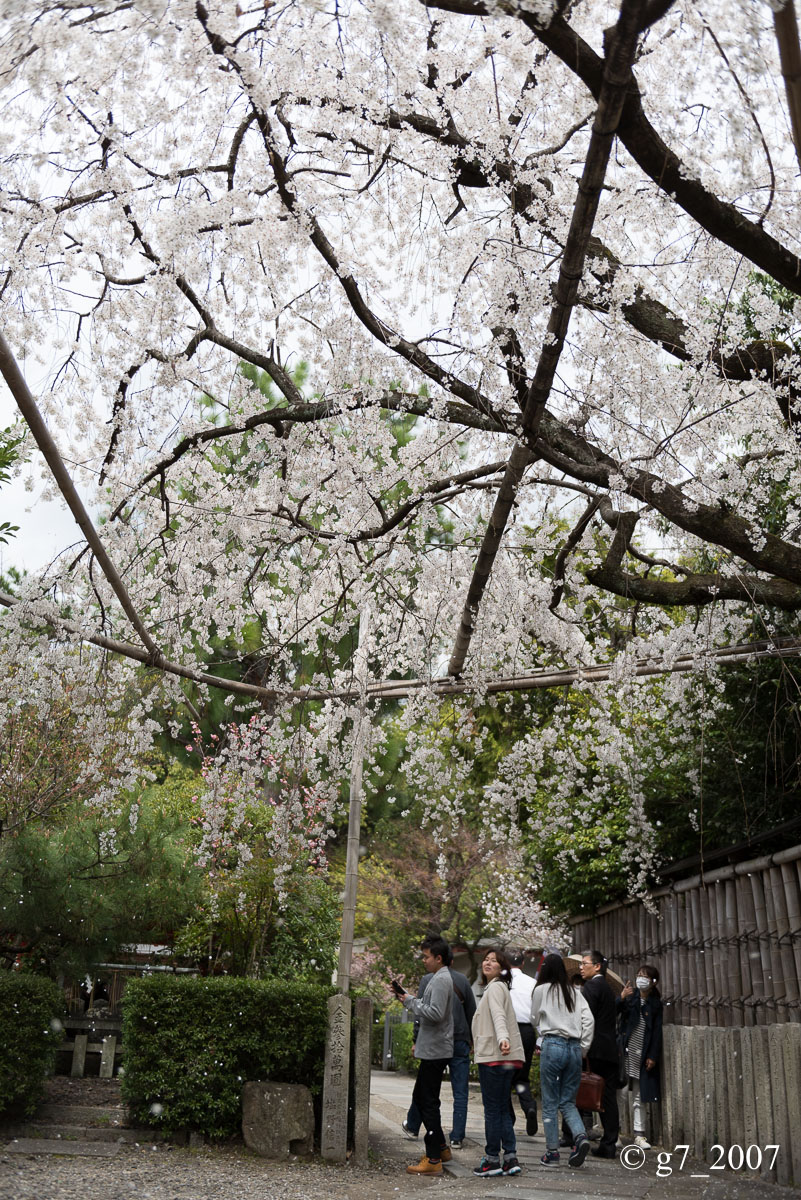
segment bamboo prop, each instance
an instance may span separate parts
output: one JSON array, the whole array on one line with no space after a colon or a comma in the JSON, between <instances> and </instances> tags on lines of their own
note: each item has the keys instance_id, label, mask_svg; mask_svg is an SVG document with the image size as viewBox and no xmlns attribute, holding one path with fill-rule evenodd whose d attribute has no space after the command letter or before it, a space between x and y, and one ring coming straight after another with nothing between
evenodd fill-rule
<instances>
[{"instance_id":1,"label":"bamboo prop","mask_svg":"<svg viewBox=\"0 0 801 1200\"><path fill-rule=\"evenodd\" d=\"M745 995L744 982L740 961L739 946L737 940L738 928L737 883L736 878L729 878L724 881L725 895L725 921L728 986L727 992L728 1003L731 1008L733 1022L742 1025L748 1024L744 1002Z\"/></svg>"},{"instance_id":2,"label":"bamboo prop","mask_svg":"<svg viewBox=\"0 0 801 1200\"><path fill-rule=\"evenodd\" d=\"M759 1002L758 1015L758 1023L764 1025L771 1024L775 1018L775 1007L773 1003L773 991L770 976L770 956L764 933L766 926L766 912L762 882L762 874L752 870L746 877L750 886L754 909L754 934L755 944L752 956L757 971L753 973L758 982L756 996Z\"/></svg>"},{"instance_id":3,"label":"bamboo prop","mask_svg":"<svg viewBox=\"0 0 801 1200\"><path fill-rule=\"evenodd\" d=\"M701 910L701 892L706 896L706 888L693 888L687 897L688 902L690 935L687 949L694 973L693 980L692 1003L698 1019L693 1021L693 1025L710 1025L711 988L707 982L706 946L704 914Z\"/></svg>"},{"instance_id":4,"label":"bamboo prop","mask_svg":"<svg viewBox=\"0 0 801 1200\"><path fill-rule=\"evenodd\" d=\"M772 966L768 936L768 914L765 896L764 877L765 871L751 871L748 876L754 901L756 946L759 958L760 974L762 985L762 1007L764 1011L764 1024L776 1023L776 1009L772 975Z\"/></svg>"},{"instance_id":5,"label":"bamboo prop","mask_svg":"<svg viewBox=\"0 0 801 1200\"><path fill-rule=\"evenodd\" d=\"M764 1015L761 1011L760 999L763 993L761 981L761 968L758 951L755 950L755 922L754 903L749 880L745 875L736 875L737 887L738 924L740 935L740 960L743 977L743 999L747 1025L764 1024Z\"/></svg>"},{"instance_id":6,"label":"bamboo prop","mask_svg":"<svg viewBox=\"0 0 801 1200\"><path fill-rule=\"evenodd\" d=\"M671 952L673 963L673 970L674 1020L677 1024L683 1024L684 1019L679 1002L681 983L681 962L678 926L678 914L675 899L665 898L665 904L669 906L669 911L671 942Z\"/></svg>"},{"instance_id":7,"label":"bamboo prop","mask_svg":"<svg viewBox=\"0 0 801 1200\"><path fill-rule=\"evenodd\" d=\"M678 917L674 898L668 896L660 898L664 910L670 950L669 951L671 966L671 996L672 1022L678 1025L684 1021L678 1001L680 989L680 965L678 943Z\"/></svg>"},{"instance_id":8,"label":"bamboo prop","mask_svg":"<svg viewBox=\"0 0 801 1200\"><path fill-rule=\"evenodd\" d=\"M681 893L676 896L676 919L677 947L679 959L679 986L677 999L680 1007L681 1019L681 1024L695 1024L690 1003L691 994L689 957L687 953L686 906L686 895Z\"/></svg>"},{"instance_id":9,"label":"bamboo prop","mask_svg":"<svg viewBox=\"0 0 801 1200\"><path fill-rule=\"evenodd\" d=\"M782 74L784 81L793 140L797 160L801 168L801 51L795 9L793 0L787 0L783 7L773 13L774 27L779 53Z\"/></svg>"},{"instance_id":10,"label":"bamboo prop","mask_svg":"<svg viewBox=\"0 0 801 1200\"><path fill-rule=\"evenodd\" d=\"M660 960L661 965L660 969L664 969L664 959L661 948L660 941L662 928L660 912L658 909L648 914L647 929L647 953L651 959L655 958Z\"/></svg>"},{"instance_id":11,"label":"bamboo prop","mask_svg":"<svg viewBox=\"0 0 801 1200\"><path fill-rule=\"evenodd\" d=\"M788 937L794 958L796 973L796 980L801 981L801 880L799 876L799 861L794 862L784 862L780 864L784 886L786 900L788 924ZM801 1010L794 1019L801 1022Z\"/></svg>"},{"instance_id":12,"label":"bamboo prop","mask_svg":"<svg viewBox=\"0 0 801 1200\"><path fill-rule=\"evenodd\" d=\"M701 1022L708 1025L717 1025L716 991L714 979L714 960L715 956L712 946L714 939L712 931L713 927L710 918L710 903L714 905L714 891L710 897L710 889L702 885L696 890L698 930L699 940L698 946L699 964L702 970L703 984L703 1008L706 1018Z\"/></svg>"},{"instance_id":13,"label":"bamboo prop","mask_svg":"<svg viewBox=\"0 0 801 1200\"><path fill-rule=\"evenodd\" d=\"M642 904L629 905L628 914L628 934L627 945L623 949L626 962L627 974L634 978L637 967L642 960L642 943L639 932L639 917L642 910Z\"/></svg>"},{"instance_id":14,"label":"bamboo prop","mask_svg":"<svg viewBox=\"0 0 801 1200\"><path fill-rule=\"evenodd\" d=\"M705 983L708 999L708 1025L713 1026L723 1025L723 1016L719 1001L719 946L716 885L712 884L699 888L699 901L703 938L703 963L705 975Z\"/></svg>"},{"instance_id":15,"label":"bamboo prop","mask_svg":"<svg viewBox=\"0 0 801 1200\"><path fill-rule=\"evenodd\" d=\"M786 867L775 866L770 869L774 882L774 896L777 942L781 962L782 976L785 991L784 1008L784 1020L790 1023L801 1021L801 1013L799 1003L799 979L790 934L790 924L788 915Z\"/></svg>"},{"instance_id":16,"label":"bamboo prop","mask_svg":"<svg viewBox=\"0 0 801 1200\"><path fill-rule=\"evenodd\" d=\"M762 887L764 896L766 915L766 932L767 936L766 947L770 964L770 978L772 1002L774 1011L773 1022L787 1023L787 991L779 942L776 893L782 890L780 871L777 867L768 866L762 874Z\"/></svg>"},{"instance_id":17,"label":"bamboo prop","mask_svg":"<svg viewBox=\"0 0 801 1200\"><path fill-rule=\"evenodd\" d=\"M716 933L712 941L712 951L715 982L715 1002L717 1013L717 1024L729 1027L739 1024L739 1019L735 1014L734 1007L729 1001L728 973L731 948L725 935L726 927L726 893L725 882L715 881L710 897L710 921L714 923Z\"/></svg>"}]
</instances>

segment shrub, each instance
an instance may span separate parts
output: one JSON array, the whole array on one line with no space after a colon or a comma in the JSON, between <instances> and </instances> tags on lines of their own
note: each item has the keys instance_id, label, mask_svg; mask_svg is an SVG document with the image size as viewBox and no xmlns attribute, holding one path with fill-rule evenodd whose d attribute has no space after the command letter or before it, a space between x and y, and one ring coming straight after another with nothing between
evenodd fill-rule
<instances>
[{"instance_id":1,"label":"shrub","mask_svg":"<svg viewBox=\"0 0 801 1200\"><path fill-rule=\"evenodd\" d=\"M0 1011L3 1015L2 1038L0 1042L0 1113L16 1115L32 1115L41 1096L44 1078L52 1072L58 1047L63 1037L64 996L61 990L47 978L0 970Z\"/></svg>"},{"instance_id":2,"label":"shrub","mask_svg":"<svg viewBox=\"0 0 801 1200\"><path fill-rule=\"evenodd\" d=\"M417 1069L417 1060L413 1057L412 1048L414 1041L414 1022L409 1022L395 1025L392 1030L392 1054L397 1069L414 1073Z\"/></svg>"},{"instance_id":3,"label":"shrub","mask_svg":"<svg viewBox=\"0 0 801 1200\"><path fill-rule=\"evenodd\" d=\"M204 979L159 976L132 980L126 991L123 1009L124 1072L121 1090L136 1122L167 1130L188 1129L216 1138L234 1135L241 1126L241 1090L247 1079L306 1084L315 1095L322 1091L328 1000L334 989L309 983L243 979L234 977Z\"/></svg>"}]
</instances>

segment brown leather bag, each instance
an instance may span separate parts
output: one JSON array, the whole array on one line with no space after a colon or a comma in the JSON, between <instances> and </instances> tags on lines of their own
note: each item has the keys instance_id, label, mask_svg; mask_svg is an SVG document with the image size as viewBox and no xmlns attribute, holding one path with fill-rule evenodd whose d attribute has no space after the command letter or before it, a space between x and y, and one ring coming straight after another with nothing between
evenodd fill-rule
<instances>
[{"instance_id":1,"label":"brown leather bag","mask_svg":"<svg viewBox=\"0 0 801 1200\"><path fill-rule=\"evenodd\" d=\"M604 1080L602 1076L588 1071L582 1071L580 1082L575 1101L576 1107L582 1111L602 1111L602 1098L604 1087Z\"/></svg>"}]
</instances>

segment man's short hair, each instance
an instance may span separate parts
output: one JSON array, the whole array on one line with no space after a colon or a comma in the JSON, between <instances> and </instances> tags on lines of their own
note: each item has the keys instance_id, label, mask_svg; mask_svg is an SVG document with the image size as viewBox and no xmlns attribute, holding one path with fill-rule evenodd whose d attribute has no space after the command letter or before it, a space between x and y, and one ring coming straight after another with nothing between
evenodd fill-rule
<instances>
[{"instance_id":1,"label":"man's short hair","mask_svg":"<svg viewBox=\"0 0 801 1200\"><path fill-rule=\"evenodd\" d=\"M421 949L428 949L432 956L441 958L442 962L444 966L450 966L452 959L452 954L451 949L447 941L438 936L431 936L424 939L421 945Z\"/></svg>"},{"instance_id":2,"label":"man's short hair","mask_svg":"<svg viewBox=\"0 0 801 1200\"><path fill-rule=\"evenodd\" d=\"M589 958L594 965L599 966L601 970L601 974L606 974L607 960L603 954L596 949L582 951L582 958Z\"/></svg>"},{"instance_id":3,"label":"man's short hair","mask_svg":"<svg viewBox=\"0 0 801 1200\"><path fill-rule=\"evenodd\" d=\"M515 948L507 951L510 962L512 967L518 968L522 967L524 960L524 953L519 949Z\"/></svg>"}]
</instances>

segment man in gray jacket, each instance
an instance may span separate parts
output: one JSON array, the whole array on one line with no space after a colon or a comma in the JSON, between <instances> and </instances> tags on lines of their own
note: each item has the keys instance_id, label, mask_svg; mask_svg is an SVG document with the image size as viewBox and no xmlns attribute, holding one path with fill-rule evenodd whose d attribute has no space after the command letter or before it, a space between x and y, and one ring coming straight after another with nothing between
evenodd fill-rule
<instances>
[{"instance_id":1,"label":"man in gray jacket","mask_svg":"<svg viewBox=\"0 0 801 1200\"><path fill-rule=\"evenodd\" d=\"M453 1097L453 1112L450 1145L451 1149L461 1149L466 1133L466 1121L468 1108L470 1057L472 1042L472 1020L476 1010L476 1000L467 978L452 968L453 955L449 946L446 964L454 987L453 1019L454 1048L448 1067ZM413 1099L406 1118L402 1123L402 1128L407 1137L417 1137L422 1123L421 1115ZM433 976L426 974L421 979L417 994L418 998L423 996ZM421 945L421 950L430 944L431 938L427 938ZM414 1032L417 1037L419 1023L415 1022Z\"/></svg>"},{"instance_id":2,"label":"man in gray jacket","mask_svg":"<svg viewBox=\"0 0 801 1200\"><path fill-rule=\"evenodd\" d=\"M419 1024L414 1053L419 1063L413 1096L426 1130L425 1141L426 1154L418 1163L407 1166L408 1173L428 1175L441 1174L443 1154L446 1142L441 1123L440 1093L443 1074L453 1054L453 983L446 965L450 953L448 944L442 939L432 939L424 944L423 965L432 977L423 996L416 998L404 992L398 997Z\"/></svg>"}]
</instances>

